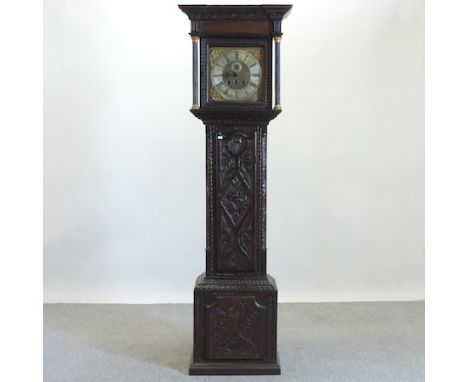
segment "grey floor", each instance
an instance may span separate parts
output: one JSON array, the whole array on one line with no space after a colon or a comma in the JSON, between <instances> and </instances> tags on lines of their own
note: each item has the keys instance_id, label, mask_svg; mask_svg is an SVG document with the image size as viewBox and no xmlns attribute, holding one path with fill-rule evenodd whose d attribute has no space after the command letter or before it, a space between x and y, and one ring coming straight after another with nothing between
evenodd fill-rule
<instances>
[{"instance_id":1,"label":"grey floor","mask_svg":"<svg viewBox=\"0 0 468 382\"><path fill-rule=\"evenodd\" d=\"M271 376L189 377L187 373L192 345L192 304L139 305L51 304L44 305L44 382L133 381L264 381L268 380L326 382L387 382L424 381L424 303L331 303L309 304L280 304L278 322L278 345L282 369L282 376Z\"/></svg>"}]
</instances>

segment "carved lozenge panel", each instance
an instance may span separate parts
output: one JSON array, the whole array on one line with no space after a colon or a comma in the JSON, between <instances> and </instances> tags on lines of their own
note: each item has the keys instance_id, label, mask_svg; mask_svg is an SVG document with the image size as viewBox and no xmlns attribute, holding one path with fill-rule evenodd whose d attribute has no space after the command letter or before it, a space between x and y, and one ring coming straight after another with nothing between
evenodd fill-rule
<instances>
[{"instance_id":1,"label":"carved lozenge panel","mask_svg":"<svg viewBox=\"0 0 468 382\"><path fill-rule=\"evenodd\" d=\"M217 196L216 200L217 222L217 272L255 272L255 233L254 229L255 215L255 181L256 177L255 168L255 145L256 133L250 129L220 129L217 133Z\"/></svg>"}]
</instances>

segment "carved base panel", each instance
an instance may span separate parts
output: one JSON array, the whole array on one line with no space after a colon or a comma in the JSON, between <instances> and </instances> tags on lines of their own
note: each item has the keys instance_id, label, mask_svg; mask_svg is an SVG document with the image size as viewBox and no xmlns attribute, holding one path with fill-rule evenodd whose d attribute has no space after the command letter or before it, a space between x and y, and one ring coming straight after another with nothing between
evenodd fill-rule
<instances>
[{"instance_id":1,"label":"carved base panel","mask_svg":"<svg viewBox=\"0 0 468 382\"><path fill-rule=\"evenodd\" d=\"M220 279L206 278L203 273L197 280L194 292L195 299L194 312L194 347L193 360L190 370L190 374L280 374L280 369L277 358L276 341L277 319L277 291L275 281L270 276L266 277L235 279Z\"/></svg>"}]
</instances>

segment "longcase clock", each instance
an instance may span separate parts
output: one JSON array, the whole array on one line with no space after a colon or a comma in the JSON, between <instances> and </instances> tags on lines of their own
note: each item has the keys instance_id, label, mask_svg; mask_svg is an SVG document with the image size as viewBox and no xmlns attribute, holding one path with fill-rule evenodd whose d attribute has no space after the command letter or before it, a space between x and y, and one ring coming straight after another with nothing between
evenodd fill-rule
<instances>
[{"instance_id":1,"label":"longcase clock","mask_svg":"<svg viewBox=\"0 0 468 382\"><path fill-rule=\"evenodd\" d=\"M266 160L267 126L281 111L280 96L280 61L281 23L292 5L229 6L225 5L180 5L180 9L190 18L193 54L193 104L190 111L206 125L206 270L196 281L194 292L194 346L190 374L281 374L277 350L277 287L274 279L266 273Z\"/></svg>"}]
</instances>

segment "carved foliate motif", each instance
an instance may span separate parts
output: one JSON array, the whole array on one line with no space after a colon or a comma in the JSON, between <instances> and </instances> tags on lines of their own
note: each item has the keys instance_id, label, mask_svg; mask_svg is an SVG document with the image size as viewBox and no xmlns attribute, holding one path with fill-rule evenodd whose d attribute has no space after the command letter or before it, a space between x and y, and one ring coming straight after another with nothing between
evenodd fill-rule
<instances>
[{"instance_id":1,"label":"carved foliate motif","mask_svg":"<svg viewBox=\"0 0 468 382\"><path fill-rule=\"evenodd\" d=\"M222 134L218 131L219 185L220 189L218 196L219 232L218 270L225 271L255 271L254 256L254 232L252 228L252 220L255 206L254 183L255 176L253 162L254 164L253 152L255 144L255 132L233 130Z\"/></svg>"},{"instance_id":2,"label":"carved foliate motif","mask_svg":"<svg viewBox=\"0 0 468 382\"><path fill-rule=\"evenodd\" d=\"M221 197L221 203L232 224L236 228L238 228L246 214L250 204L250 193L247 186L240 177L236 174L231 180L225 191Z\"/></svg>"},{"instance_id":3,"label":"carved foliate motif","mask_svg":"<svg viewBox=\"0 0 468 382\"><path fill-rule=\"evenodd\" d=\"M250 255L249 254L252 247L252 236L253 232L252 230L251 223L249 220L249 222L241 227L239 236L240 248L243 254L250 259Z\"/></svg>"},{"instance_id":4,"label":"carved foliate motif","mask_svg":"<svg viewBox=\"0 0 468 382\"><path fill-rule=\"evenodd\" d=\"M260 330L264 316L265 307L256 301L255 297L217 297L215 302L207 307L207 317L209 337L207 344L207 353L209 358L214 359L257 359L262 357L262 343Z\"/></svg>"},{"instance_id":5,"label":"carved foliate motif","mask_svg":"<svg viewBox=\"0 0 468 382\"><path fill-rule=\"evenodd\" d=\"M245 149L247 144L247 140L245 137L238 135L232 134L227 138L226 143L227 149L232 156L236 157L240 155Z\"/></svg>"}]
</instances>

